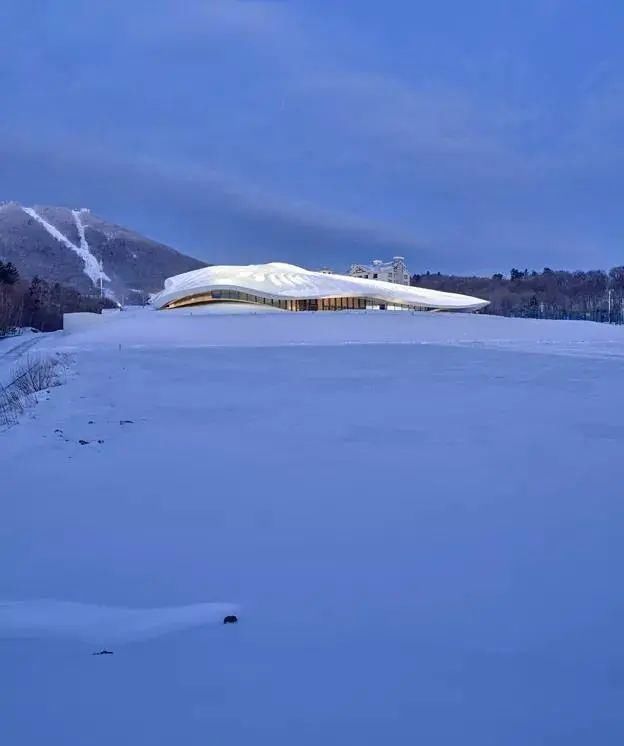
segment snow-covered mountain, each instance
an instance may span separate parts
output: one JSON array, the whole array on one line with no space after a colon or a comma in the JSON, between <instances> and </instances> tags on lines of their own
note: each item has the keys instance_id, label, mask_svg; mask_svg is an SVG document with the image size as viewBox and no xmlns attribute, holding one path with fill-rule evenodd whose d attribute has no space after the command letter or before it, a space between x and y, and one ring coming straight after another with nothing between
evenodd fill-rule
<instances>
[{"instance_id":1,"label":"snow-covered mountain","mask_svg":"<svg viewBox=\"0 0 624 746\"><path fill-rule=\"evenodd\" d=\"M99 288L101 276L104 290L108 295L121 299L135 293L150 293L160 289L166 277L203 267L206 263L180 253L170 247L149 239L133 231L99 218L87 209L72 209L64 207L40 206L26 207L14 202L0 204L0 260L14 262L22 277L29 278L35 276L74 287L85 294Z\"/></svg>"}]
</instances>

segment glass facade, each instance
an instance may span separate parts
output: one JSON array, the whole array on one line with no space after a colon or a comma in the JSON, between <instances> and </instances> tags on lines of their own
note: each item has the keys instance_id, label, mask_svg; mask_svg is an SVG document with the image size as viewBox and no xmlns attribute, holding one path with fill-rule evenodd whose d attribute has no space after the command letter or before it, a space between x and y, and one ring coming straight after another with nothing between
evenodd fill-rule
<instances>
[{"instance_id":1,"label":"glass facade","mask_svg":"<svg viewBox=\"0 0 624 746\"><path fill-rule=\"evenodd\" d=\"M298 299L282 299L259 296L248 293L232 290L214 290L208 292L189 296L169 303L164 307L169 309L204 305L221 302L239 302L271 306L290 311L326 311L359 310L431 310L423 306L394 303L372 298L360 297L341 297Z\"/></svg>"}]
</instances>

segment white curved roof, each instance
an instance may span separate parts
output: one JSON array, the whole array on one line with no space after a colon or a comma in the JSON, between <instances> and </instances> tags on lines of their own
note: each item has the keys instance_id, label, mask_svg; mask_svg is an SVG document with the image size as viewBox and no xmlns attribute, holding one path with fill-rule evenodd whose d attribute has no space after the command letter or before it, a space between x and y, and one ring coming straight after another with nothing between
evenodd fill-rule
<instances>
[{"instance_id":1,"label":"white curved roof","mask_svg":"<svg viewBox=\"0 0 624 746\"><path fill-rule=\"evenodd\" d=\"M168 278L162 291L154 296L151 301L156 308L162 308L172 302L214 290L232 290L266 297L292 300L335 297L364 297L376 299L387 303L405 304L443 310L476 310L488 305L488 301L473 297L423 288L406 286L380 281L335 274L329 274L307 270L290 264L274 262L266 264L241 266L212 266Z\"/></svg>"}]
</instances>

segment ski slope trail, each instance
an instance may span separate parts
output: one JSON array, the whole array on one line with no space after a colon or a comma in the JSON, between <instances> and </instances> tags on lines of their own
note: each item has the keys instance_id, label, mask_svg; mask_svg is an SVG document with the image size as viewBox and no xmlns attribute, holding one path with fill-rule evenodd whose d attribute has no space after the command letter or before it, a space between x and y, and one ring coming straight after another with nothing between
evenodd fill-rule
<instances>
[{"instance_id":1,"label":"ski slope trail","mask_svg":"<svg viewBox=\"0 0 624 746\"><path fill-rule=\"evenodd\" d=\"M72 211L76 225L80 238L80 246L78 246L69 239L53 225L43 218L34 208L26 207L22 207L23 211L39 223L52 237L74 252L83 260L84 266L84 272L90 279L96 288L99 284L100 278L104 281L110 282L110 278L104 272L98 260L91 252L85 237L84 231L84 227L76 211Z\"/></svg>"},{"instance_id":2,"label":"ski slope trail","mask_svg":"<svg viewBox=\"0 0 624 746\"><path fill-rule=\"evenodd\" d=\"M82 210L72 210L72 213L76 227L79 237L81 250L90 253L90 249L86 238L84 224L82 223L81 214Z\"/></svg>"}]
</instances>

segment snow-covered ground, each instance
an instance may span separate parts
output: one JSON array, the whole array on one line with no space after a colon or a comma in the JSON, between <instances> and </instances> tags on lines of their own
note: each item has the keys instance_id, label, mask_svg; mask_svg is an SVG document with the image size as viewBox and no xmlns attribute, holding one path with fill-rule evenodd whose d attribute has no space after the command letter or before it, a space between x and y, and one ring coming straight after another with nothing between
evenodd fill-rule
<instances>
[{"instance_id":1,"label":"snow-covered ground","mask_svg":"<svg viewBox=\"0 0 624 746\"><path fill-rule=\"evenodd\" d=\"M239 347L308 345L325 346L352 344L440 344L588 356L622 357L624 353L624 327L590 322L512 319L483 315L410 312L329 312L293 314L261 306L248 306L236 303L169 311L154 311L150 307L106 314L96 326L67 337L63 347L70 350L117 348L121 346L170 348Z\"/></svg>"},{"instance_id":2,"label":"snow-covered ground","mask_svg":"<svg viewBox=\"0 0 624 746\"><path fill-rule=\"evenodd\" d=\"M25 329L19 334L0 338L0 385L6 385L11 379L13 371L39 342L43 341L43 337L38 333L30 329Z\"/></svg>"},{"instance_id":3,"label":"snow-covered ground","mask_svg":"<svg viewBox=\"0 0 624 746\"><path fill-rule=\"evenodd\" d=\"M2 675L0 742L19 746L51 741L66 746L136 744L457 744L621 744L624 734L623 597L617 573L624 559L622 485L624 329L586 323L536 322L469 316L353 313L239 316L142 311L113 314L93 329L41 337L32 350L69 353L74 363L66 384L54 390L15 427L0 434L0 600L0 668ZM236 605L239 625L215 624L214 603ZM92 657L99 647L115 650L114 656Z\"/></svg>"}]
</instances>

